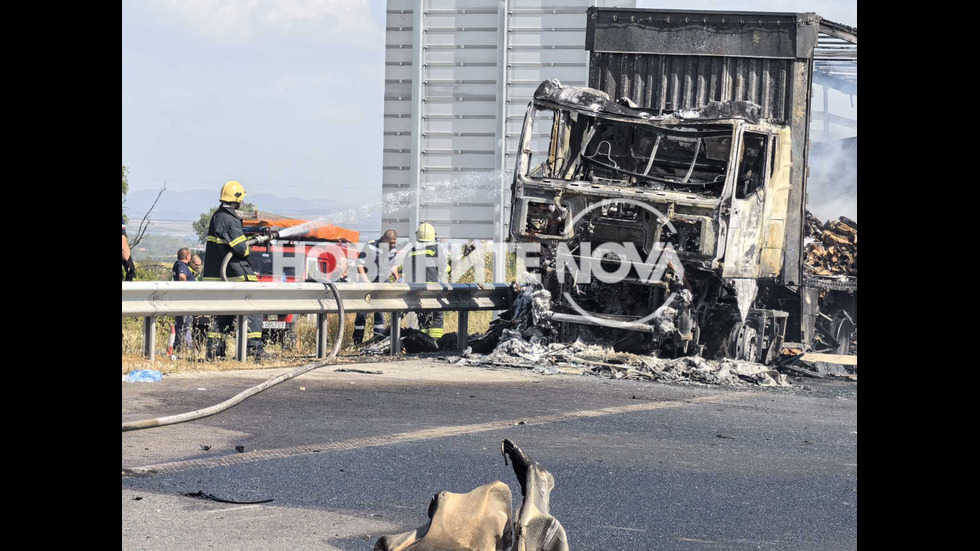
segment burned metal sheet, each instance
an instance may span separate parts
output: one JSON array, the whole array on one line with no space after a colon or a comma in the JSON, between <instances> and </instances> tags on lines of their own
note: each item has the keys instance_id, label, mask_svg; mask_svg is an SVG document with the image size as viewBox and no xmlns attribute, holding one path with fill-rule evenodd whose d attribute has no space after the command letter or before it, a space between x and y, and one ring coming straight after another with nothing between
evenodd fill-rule
<instances>
[{"instance_id":1,"label":"burned metal sheet","mask_svg":"<svg viewBox=\"0 0 980 551\"><path fill-rule=\"evenodd\" d=\"M375 544L374 551L453 551L457 550L490 551L508 551L512 542L511 509L512 494L508 485L498 480L463 494L441 491L433 497L428 508L429 522L415 530L396 535L382 536Z\"/></svg>"},{"instance_id":2,"label":"burned metal sheet","mask_svg":"<svg viewBox=\"0 0 980 551\"><path fill-rule=\"evenodd\" d=\"M463 495L444 491L433 496L428 509L429 522L415 530L395 535L382 536L375 544L374 551L568 551L569 547L565 531L560 522L550 514L550 495L555 486L554 476L511 441L504 439L500 447L506 463L509 459L522 490L523 500L517 518L513 518L511 506L512 498L510 487L499 480L479 487Z\"/></svg>"}]
</instances>

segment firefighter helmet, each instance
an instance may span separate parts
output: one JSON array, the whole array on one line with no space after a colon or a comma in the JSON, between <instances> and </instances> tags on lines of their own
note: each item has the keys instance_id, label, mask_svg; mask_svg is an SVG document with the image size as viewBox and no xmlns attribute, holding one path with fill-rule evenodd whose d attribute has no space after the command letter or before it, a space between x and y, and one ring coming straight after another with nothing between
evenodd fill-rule
<instances>
[{"instance_id":1,"label":"firefighter helmet","mask_svg":"<svg viewBox=\"0 0 980 551\"><path fill-rule=\"evenodd\" d=\"M243 202L246 193L242 185L237 181L229 181L221 188L220 200L224 202Z\"/></svg>"},{"instance_id":2,"label":"firefighter helmet","mask_svg":"<svg viewBox=\"0 0 980 551\"><path fill-rule=\"evenodd\" d=\"M426 222L422 222L418 227L416 234L416 238L418 242L430 242L435 241L436 237L435 228L430 224Z\"/></svg>"}]
</instances>

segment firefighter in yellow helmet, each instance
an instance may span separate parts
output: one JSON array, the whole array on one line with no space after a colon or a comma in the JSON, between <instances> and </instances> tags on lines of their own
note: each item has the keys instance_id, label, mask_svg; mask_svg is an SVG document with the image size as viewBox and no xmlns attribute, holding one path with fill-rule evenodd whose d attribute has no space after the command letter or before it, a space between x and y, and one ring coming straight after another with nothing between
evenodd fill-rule
<instances>
[{"instance_id":1,"label":"firefighter in yellow helmet","mask_svg":"<svg viewBox=\"0 0 980 551\"><path fill-rule=\"evenodd\" d=\"M416 243L409 248L403 258L402 271L402 277L406 283L439 283L444 281L444 274L448 274L449 268L446 254L436 242L436 234L435 229L430 223L422 222L418 227L416 233ZM418 312L419 324L424 333L437 340L444 336L444 314L441 310L431 312Z\"/></svg>"},{"instance_id":2,"label":"firefighter in yellow helmet","mask_svg":"<svg viewBox=\"0 0 980 551\"><path fill-rule=\"evenodd\" d=\"M240 208L247 193L238 181L228 181L220 190L220 205L211 218L206 241L203 281L222 281L221 266L224 258L230 250L234 254L226 269L227 280L231 282L257 282L258 280L248 259L250 251L243 230L242 221L236 210ZM231 333L234 316L215 316L214 321L207 334L207 358L212 361L216 356L225 357L225 338ZM262 314L248 315L247 353L259 361L266 358L262 340Z\"/></svg>"}]
</instances>

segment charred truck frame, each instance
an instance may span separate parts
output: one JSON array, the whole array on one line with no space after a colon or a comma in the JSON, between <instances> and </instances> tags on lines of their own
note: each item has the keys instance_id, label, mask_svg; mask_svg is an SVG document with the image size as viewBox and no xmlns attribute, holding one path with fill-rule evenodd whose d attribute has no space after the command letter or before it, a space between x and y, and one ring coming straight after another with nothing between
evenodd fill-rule
<instances>
[{"instance_id":1,"label":"charred truck frame","mask_svg":"<svg viewBox=\"0 0 980 551\"><path fill-rule=\"evenodd\" d=\"M584 331L616 341L618 347L676 355L697 353L770 363L788 340L807 348L814 342L819 286L805 280L803 258L811 79L818 32L856 38L857 31L810 14L790 14L589 8L586 48L590 51L589 88L567 87L552 79L540 84L526 113L512 191L511 239L540 245L537 270L555 302L550 316L567 340ZM581 278L582 261L601 262L603 272L621 274L615 282ZM856 325L856 299L844 315ZM836 285L854 295L856 279ZM629 263L625 251L639 253ZM603 243L620 244L605 251Z\"/></svg>"}]
</instances>

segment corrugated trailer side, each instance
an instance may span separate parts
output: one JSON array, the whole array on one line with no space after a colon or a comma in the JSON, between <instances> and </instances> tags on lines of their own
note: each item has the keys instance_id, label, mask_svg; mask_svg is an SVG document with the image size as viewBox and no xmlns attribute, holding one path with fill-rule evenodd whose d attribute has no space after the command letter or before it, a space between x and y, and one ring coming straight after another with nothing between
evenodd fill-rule
<instances>
[{"instance_id":1,"label":"corrugated trailer side","mask_svg":"<svg viewBox=\"0 0 980 551\"><path fill-rule=\"evenodd\" d=\"M779 283L795 286L802 282L803 226L805 215L810 99L814 52L822 19L813 13L775 13L589 8L585 46L589 53L589 86L604 91L614 98L627 97L639 106L660 113L701 107L712 101L747 100L761 105L764 118L790 127L792 141L789 208L786 222L785 254Z\"/></svg>"}]
</instances>

